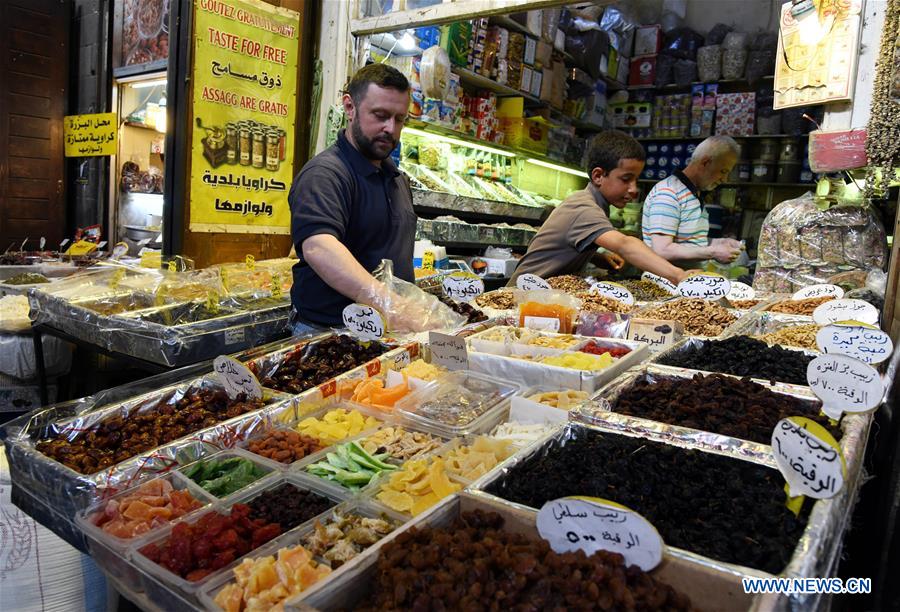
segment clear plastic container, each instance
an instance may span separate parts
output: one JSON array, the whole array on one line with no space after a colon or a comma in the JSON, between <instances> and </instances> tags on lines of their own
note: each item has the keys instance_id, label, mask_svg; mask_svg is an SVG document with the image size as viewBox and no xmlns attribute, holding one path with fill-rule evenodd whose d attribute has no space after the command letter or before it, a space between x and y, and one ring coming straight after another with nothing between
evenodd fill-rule
<instances>
[{"instance_id":1,"label":"clear plastic container","mask_svg":"<svg viewBox=\"0 0 900 612\"><path fill-rule=\"evenodd\" d=\"M231 492L224 496L220 497L212 493L207 492L214 497L220 499L224 499L242 491L251 485L263 479L271 473L281 471L276 462L272 462L261 457L255 454L240 448L220 452L203 458L180 469L181 474L201 488L201 486L187 476L186 472L198 464L204 464L210 462L220 462L235 457L248 460L262 472L261 476L243 487Z\"/></svg>"},{"instance_id":2,"label":"clear plastic container","mask_svg":"<svg viewBox=\"0 0 900 612\"><path fill-rule=\"evenodd\" d=\"M419 390L398 403L396 411L399 416L425 431L434 432L448 437L487 432L501 420L508 405L505 400L521 389L519 384L506 382L489 376L468 371L458 371L440 377L431 385ZM470 405L466 406L454 401L454 395L461 399L465 396Z\"/></svg>"},{"instance_id":3,"label":"clear plastic container","mask_svg":"<svg viewBox=\"0 0 900 612\"><path fill-rule=\"evenodd\" d=\"M137 590L141 588L140 575L136 567L127 561L127 550L138 543L148 541L166 527L208 511L215 498L178 472L171 472L156 479L144 482L90 506L77 514L75 518L76 523L84 533L92 557L102 568L128 588ZM133 538L122 538L111 534L94 524L93 519L97 514L103 512L109 503L135 494L140 488L153 480L163 480L171 484L174 490L187 490L203 505L199 508Z\"/></svg>"}]
</instances>

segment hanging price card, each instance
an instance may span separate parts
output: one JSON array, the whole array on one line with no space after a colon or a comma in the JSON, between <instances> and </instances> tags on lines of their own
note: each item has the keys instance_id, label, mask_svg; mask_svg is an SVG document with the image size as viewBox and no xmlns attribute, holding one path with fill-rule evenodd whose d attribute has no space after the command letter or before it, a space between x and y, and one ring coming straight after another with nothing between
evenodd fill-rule
<instances>
[{"instance_id":1,"label":"hanging price card","mask_svg":"<svg viewBox=\"0 0 900 612\"><path fill-rule=\"evenodd\" d=\"M831 284L818 284L805 287L793 293L792 300L800 300L828 296L840 299L844 297L844 290L838 286Z\"/></svg>"},{"instance_id":2,"label":"hanging price card","mask_svg":"<svg viewBox=\"0 0 900 612\"><path fill-rule=\"evenodd\" d=\"M616 300L630 306L634 305L635 299L631 292L625 287L619 284L611 282L597 282L591 288L591 292Z\"/></svg>"},{"instance_id":3,"label":"hanging price card","mask_svg":"<svg viewBox=\"0 0 900 612\"><path fill-rule=\"evenodd\" d=\"M665 278L659 276L649 272L644 272L641 277L642 280L645 280L653 283L664 290L674 295L678 293L677 287Z\"/></svg>"},{"instance_id":4,"label":"hanging price card","mask_svg":"<svg viewBox=\"0 0 900 612\"><path fill-rule=\"evenodd\" d=\"M385 321L380 312L373 307L357 303L353 303L344 308L342 314L343 323L348 329L351 334L363 340L369 341L381 339L385 335L386 329Z\"/></svg>"},{"instance_id":5,"label":"hanging price card","mask_svg":"<svg viewBox=\"0 0 900 612\"><path fill-rule=\"evenodd\" d=\"M741 282L735 281L731 283L731 287L726 297L729 301L740 300L751 300L755 298L755 290L750 286Z\"/></svg>"},{"instance_id":6,"label":"hanging price card","mask_svg":"<svg viewBox=\"0 0 900 612\"><path fill-rule=\"evenodd\" d=\"M588 556L600 550L616 552L624 557L626 565L636 565L645 571L650 571L661 562L664 544L656 529L642 516L627 508L602 499L582 497L566 497L545 503L539 511L536 522L538 531L556 553L562 553L581 550Z\"/></svg>"},{"instance_id":7,"label":"hanging price card","mask_svg":"<svg viewBox=\"0 0 900 612\"><path fill-rule=\"evenodd\" d=\"M813 318L816 324L821 326L843 321L857 321L875 326L878 322L879 316L878 310L871 304L862 300L854 299L835 299L820 305L813 311Z\"/></svg>"},{"instance_id":8,"label":"hanging price card","mask_svg":"<svg viewBox=\"0 0 900 612\"><path fill-rule=\"evenodd\" d=\"M213 366L229 397L233 399L243 392L250 398L261 399L263 395L261 386L255 375L243 364L232 357L221 355L214 360Z\"/></svg>"},{"instance_id":9,"label":"hanging price card","mask_svg":"<svg viewBox=\"0 0 900 612\"><path fill-rule=\"evenodd\" d=\"M789 417L779 421L776 425L771 438L773 454L779 469L788 483L791 496L804 495L818 499L830 498L837 494L843 486L846 467L839 446L831 434L816 422L804 417Z\"/></svg>"},{"instance_id":10,"label":"hanging price card","mask_svg":"<svg viewBox=\"0 0 900 612\"><path fill-rule=\"evenodd\" d=\"M842 412L864 412L877 407L881 402L884 392L884 387L879 374L873 367L847 356L834 354L816 357L807 366L807 381L812 391L823 403L823 412L833 418L838 418Z\"/></svg>"},{"instance_id":11,"label":"hanging price card","mask_svg":"<svg viewBox=\"0 0 900 612\"><path fill-rule=\"evenodd\" d=\"M516 283L517 288L521 290L548 290L552 288L545 280L538 276L533 274L522 274L517 278Z\"/></svg>"},{"instance_id":12,"label":"hanging price card","mask_svg":"<svg viewBox=\"0 0 900 612\"><path fill-rule=\"evenodd\" d=\"M484 284L482 279L471 273L465 272L454 272L445 278L442 285L444 293L447 297L455 300L467 302L484 293Z\"/></svg>"},{"instance_id":13,"label":"hanging price card","mask_svg":"<svg viewBox=\"0 0 900 612\"><path fill-rule=\"evenodd\" d=\"M893 351L893 344L889 336L884 332L871 326L853 323L848 321L829 325L819 329L816 336L817 345L822 352L830 354L843 354L869 364L878 364L888 359Z\"/></svg>"},{"instance_id":14,"label":"hanging price card","mask_svg":"<svg viewBox=\"0 0 900 612\"><path fill-rule=\"evenodd\" d=\"M731 288L731 282L723 276L707 274L698 274L689 277L679 283L677 287L678 292L681 296L686 297L698 298L715 300L727 296Z\"/></svg>"}]
</instances>

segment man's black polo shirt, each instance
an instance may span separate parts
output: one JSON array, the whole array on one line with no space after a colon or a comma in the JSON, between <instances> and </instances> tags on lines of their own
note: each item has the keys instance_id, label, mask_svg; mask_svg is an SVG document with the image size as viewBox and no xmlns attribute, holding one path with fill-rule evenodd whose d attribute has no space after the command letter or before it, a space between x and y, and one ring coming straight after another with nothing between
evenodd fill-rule
<instances>
[{"instance_id":1,"label":"man's black polo shirt","mask_svg":"<svg viewBox=\"0 0 900 612\"><path fill-rule=\"evenodd\" d=\"M342 130L336 143L306 163L293 182L289 196L292 215L291 229L293 242L301 261L293 266L292 302L301 318L307 322L320 325L342 325L342 309L352 301L329 287L302 259L302 243L311 236L330 233L343 243L365 269L371 273L384 258L392 260L395 277L414 282L413 256L416 222L408 180L402 175L390 158L381 162L380 170L350 144Z\"/></svg>"}]
</instances>

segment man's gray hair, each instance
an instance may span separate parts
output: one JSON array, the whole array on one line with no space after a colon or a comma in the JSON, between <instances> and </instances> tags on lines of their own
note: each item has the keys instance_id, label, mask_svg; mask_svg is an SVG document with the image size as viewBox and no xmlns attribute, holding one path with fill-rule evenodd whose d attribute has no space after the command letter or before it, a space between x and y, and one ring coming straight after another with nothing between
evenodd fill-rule
<instances>
[{"instance_id":1,"label":"man's gray hair","mask_svg":"<svg viewBox=\"0 0 900 612\"><path fill-rule=\"evenodd\" d=\"M717 135L705 139L697 146L692 155L691 159L691 163L699 162L708 157L712 159L716 159L730 153L740 158L740 147L734 139L729 136Z\"/></svg>"}]
</instances>

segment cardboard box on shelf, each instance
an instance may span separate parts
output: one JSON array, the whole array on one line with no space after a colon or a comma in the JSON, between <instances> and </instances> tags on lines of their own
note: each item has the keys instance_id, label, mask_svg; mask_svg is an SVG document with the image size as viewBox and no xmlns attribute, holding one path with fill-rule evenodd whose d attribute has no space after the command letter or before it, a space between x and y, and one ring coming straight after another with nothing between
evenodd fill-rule
<instances>
[{"instance_id":1,"label":"cardboard box on shelf","mask_svg":"<svg viewBox=\"0 0 900 612\"><path fill-rule=\"evenodd\" d=\"M638 27L634 35L634 47L633 52L635 56L656 54L660 51L662 44L662 32L660 24Z\"/></svg>"},{"instance_id":2,"label":"cardboard box on shelf","mask_svg":"<svg viewBox=\"0 0 900 612\"><path fill-rule=\"evenodd\" d=\"M535 55L535 63L537 67L545 68L552 63L552 58L553 48L551 44L540 39L537 43L537 47Z\"/></svg>"},{"instance_id":3,"label":"cardboard box on shelf","mask_svg":"<svg viewBox=\"0 0 900 612\"><path fill-rule=\"evenodd\" d=\"M543 71L536 69L533 71L530 92L531 96L540 97L542 84L543 84Z\"/></svg>"},{"instance_id":4,"label":"cardboard box on shelf","mask_svg":"<svg viewBox=\"0 0 900 612\"><path fill-rule=\"evenodd\" d=\"M530 36L525 36L525 44L523 62L528 65L533 65L535 61L537 49L537 39Z\"/></svg>"},{"instance_id":5,"label":"cardboard box on shelf","mask_svg":"<svg viewBox=\"0 0 900 612\"><path fill-rule=\"evenodd\" d=\"M535 152L541 154L545 154L547 150L549 125L542 119L538 118L502 118L499 125L504 134L504 145Z\"/></svg>"},{"instance_id":6,"label":"cardboard box on shelf","mask_svg":"<svg viewBox=\"0 0 900 612\"><path fill-rule=\"evenodd\" d=\"M526 93L530 93L534 70L530 67L523 65L522 68L521 78L519 88L519 90Z\"/></svg>"},{"instance_id":7,"label":"cardboard box on shelf","mask_svg":"<svg viewBox=\"0 0 900 612\"><path fill-rule=\"evenodd\" d=\"M651 125L652 111L653 104L644 102L639 103L631 102L610 104L611 120L614 128L649 128Z\"/></svg>"},{"instance_id":8,"label":"cardboard box on shelf","mask_svg":"<svg viewBox=\"0 0 900 612\"><path fill-rule=\"evenodd\" d=\"M746 136L754 134L756 104L754 91L728 94L718 94L716 103L717 107L715 133L724 135L737 136Z\"/></svg>"},{"instance_id":9,"label":"cardboard box on shelf","mask_svg":"<svg viewBox=\"0 0 900 612\"><path fill-rule=\"evenodd\" d=\"M623 85L627 84L629 79L631 58L625 55L620 52L618 61L617 70L615 74L610 73L609 76Z\"/></svg>"},{"instance_id":10,"label":"cardboard box on shelf","mask_svg":"<svg viewBox=\"0 0 900 612\"><path fill-rule=\"evenodd\" d=\"M638 85L652 85L655 80L657 60L657 55L646 55L632 58L630 64L630 72L628 84L633 86Z\"/></svg>"}]
</instances>

